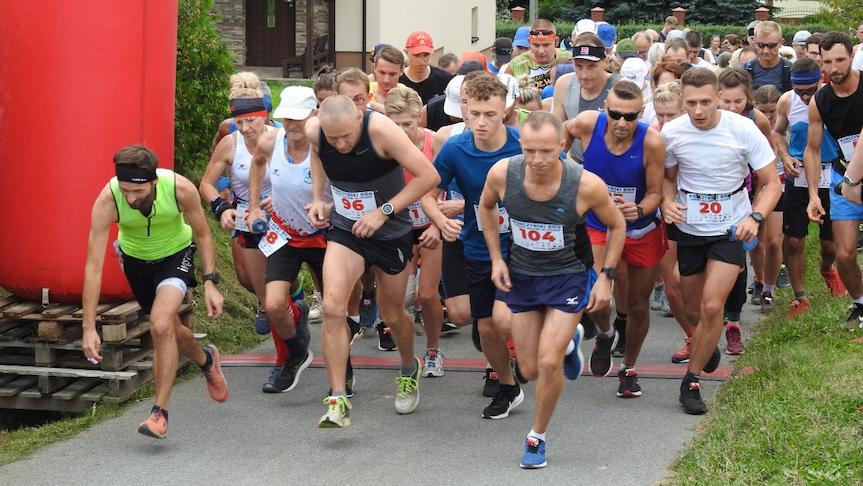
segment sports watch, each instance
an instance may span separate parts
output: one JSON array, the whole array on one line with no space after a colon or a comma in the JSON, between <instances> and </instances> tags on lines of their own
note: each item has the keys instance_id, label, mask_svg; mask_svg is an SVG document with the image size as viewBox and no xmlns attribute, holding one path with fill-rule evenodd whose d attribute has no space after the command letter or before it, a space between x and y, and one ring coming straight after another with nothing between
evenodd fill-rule
<instances>
[{"instance_id":1,"label":"sports watch","mask_svg":"<svg viewBox=\"0 0 863 486\"><path fill-rule=\"evenodd\" d=\"M600 270L600 273L602 273L606 275L609 280L614 280L616 276L616 268L612 267L605 267Z\"/></svg>"},{"instance_id":2,"label":"sports watch","mask_svg":"<svg viewBox=\"0 0 863 486\"><path fill-rule=\"evenodd\" d=\"M389 202L385 202L385 203L381 205L381 210L385 216L386 215L389 218L393 218L395 215L394 206Z\"/></svg>"},{"instance_id":3,"label":"sports watch","mask_svg":"<svg viewBox=\"0 0 863 486\"><path fill-rule=\"evenodd\" d=\"M750 217L757 222L759 226L763 225L765 217L759 212L755 211L750 214Z\"/></svg>"},{"instance_id":4,"label":"sports watch","mask_svg":"<svg viewBox=\"0 0 863 486\"><path fill-rule=\"evenodd\" d=\"M855 181L851 179L846 175L845 176L844 174L842 183L847 186L852 187L859 185L863 179Z\"/></svg>"},{"instance_id":5,"label":"sports watch","mask_svg":"<svg viewBox=\"0 0 863 486\"><path fill-rule=\"evenodd\" d=\"M214 284L218 284L219 283L221 278L219 273L217 272L211 272L213 273L204 274L203 277L203 281L205 282L210 281L214 283Z\"/></svg>"}]
</instances>

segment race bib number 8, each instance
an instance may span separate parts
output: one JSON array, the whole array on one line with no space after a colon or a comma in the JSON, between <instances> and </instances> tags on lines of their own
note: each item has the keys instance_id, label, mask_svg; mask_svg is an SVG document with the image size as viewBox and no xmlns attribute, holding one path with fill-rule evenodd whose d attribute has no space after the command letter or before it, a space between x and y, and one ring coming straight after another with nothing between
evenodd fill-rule
<instances>
[{"instance_id":1,"label":"race bib number 8","mask_svg":"<svg viewBox=\"0 0 863 486\"><path fill-rule=\"evenodd\" d=\"M373 191L353 192L344 191L334 186L331 186L333 197L334 209L340 215L348 219L356 221L360 219L366 214L371 212L377 208Z\"/></svg>"},{"instance_id":2,"label":"race bib number 8","mask_svg":"<svg viewBox=\"0 0 863 486\"><path fill-rule=\"evenodd\" d=\"M859 134L855 134L844 137L838 139L838 143L842 152L843 157L846 161L850 162L859 139Z\"/></svg>"},{"instance_id":3,"label":"race bib number 8","mask_svg":"<svg viewBox=\"0 0 863 486\"><path fill-rule=\"evenodd\" d=\"M408 206L408 211L414 228L424 228L430 224L430 219L426 215L423 210L419 202L415 202Z\"/></svg>"},{"instance_id":4,"label":"race bib number 8","mask_svg":"<svg viewBox=\"0 0 863 486\"><path fill-rule=\"evenodd\" d=\"M831 164L827 164L821 163L821 170L819 174L819 178L818 185L819 189L825 189L830 187L831 179ZM805 172L801 167L800 171L800 175L794 179L794 186L799 187L808 188L808 181Z\"/></svg>"},{"instance_id":5,"label":"race bib number 8","mask_svg":"<svg viewBox=\"0 0 863 486\"><path fill-rule=\"evenodd\" d=\"M508 214L506 211L506 209L498 206L499 217L498 221L500 233L506 233L510 232L510 222ZM474 204L473 206L475 211L476 221L478 230L481 232L483 231L482 224L480 218L480 211L478 205Z\"/></svg>"},{"instance_id":6,"label":"race bib number 8","mask_svg":"<svg viewBox=\"0 0 863 486\"><path fill-rule=\"evenodd\" d=\"M689 193L687 196L687 215L686 222L689 224L707 224L718 225L727 224L732 222L732 203L730 195L713 195L695 194Z\"/></svg>"},{"instance_id":7,"label":"race bib number 8","mask_svg":"<svg viewBox=\"0 0 863 486\"><path fill-rule=\"evenodd\" d=\"M636 187L621 187L609 185L608 188L609 194L613 201L617 204L619 199L624 202L635 203L636 195Z\"/></svg>"},{"instance_id":8,"label":"race bib number 8","mask_svg":"<svg viewBox=\"0 0 863 486\"><path fill-rule=\"evenodd\" d=\"M557 251L564 248L563 227L558 224L548 224L523 222L513 219L511 221L512 227L513 243L519 246L532 251Z\"/></svg>"},{"instance_id":9,"label":"race bib number 8","mask_svg":"<svg viewBox=\"0 0 863 486\"><path fill-rule=\"evenodd\" d=\"M291 238L290 234L272 220L270 220L266 234L261 239L258 246L265 256L268 257L285 245Z\"/></svg>"}]
</instances>

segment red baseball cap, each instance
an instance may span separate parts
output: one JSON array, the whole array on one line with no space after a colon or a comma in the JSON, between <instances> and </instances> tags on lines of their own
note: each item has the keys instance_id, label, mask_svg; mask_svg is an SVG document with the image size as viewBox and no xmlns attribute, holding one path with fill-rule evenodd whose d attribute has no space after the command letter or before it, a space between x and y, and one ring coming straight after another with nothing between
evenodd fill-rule
<instances>
[{"instance_id":1,"label":"red baseball cap","mask_svg":"<svg viewBox=\"0 0 863 486\"><path fill-rule=\"evenodd\" d=\"M434 52L434 47L432 37L427 32L421 31L413 31L407 38L405 45L407 52L411 54L426 53L430 54Z\"/></svg>"}]
</instances>

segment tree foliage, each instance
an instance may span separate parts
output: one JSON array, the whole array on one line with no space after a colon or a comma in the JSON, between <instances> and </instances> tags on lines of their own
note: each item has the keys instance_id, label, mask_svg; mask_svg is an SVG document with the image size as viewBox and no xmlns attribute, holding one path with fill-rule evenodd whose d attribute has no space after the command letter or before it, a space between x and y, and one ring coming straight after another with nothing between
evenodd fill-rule
<instances>
[{"instance_id":1,"label":"tree foliage","mask_svg":"<svg viewBox=\"0 0 863 486\"><path fill-rule=\"evenodd\" d=\"M539 0L539 16L548 19L574 22L581 18L589 18L591 9L598 6L604 8L606 21L616 24L629 23L662 23L663 19L668 16L675 7L687 8L687 22L722 24L746 24L754 18L754 10L762 5L756 0L684 0L680 1L660 0L631 0L624 2L613 0ZM862 3L863 0L830 0Z\"/></svg>"}]
</instances>

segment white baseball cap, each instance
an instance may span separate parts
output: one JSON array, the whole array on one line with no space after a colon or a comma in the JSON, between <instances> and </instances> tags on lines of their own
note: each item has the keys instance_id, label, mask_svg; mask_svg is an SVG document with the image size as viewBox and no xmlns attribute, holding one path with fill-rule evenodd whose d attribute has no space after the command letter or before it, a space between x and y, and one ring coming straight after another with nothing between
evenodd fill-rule
<instances>
[{"instance_id":1,"label":"white baseball cap","mask_svg":"<svg viewBox=\"0 0 863 486\"><path fill-rule=\"evenodd\" d=\"M795 45L804 45L808 39L812 34L807 30L802 30L795 33L792 43Z\"/></svg>"},{"instance_id":2,"label":"white baseball cap","mask_svg":"<svg viewBox=\"0 0 863 486\"><path fill-rule=\"evenodd\" d=\"M461 111L461 97L460 93L464 78L464 75L455 75L448 83L445 92L444 113L452 117L463 118L463 115Z\"/></svg>"},{"instance_id":3,"label":"white baseball cap","mask_svg":"<svg viewBox=\"0 0 863 486\"><path fill-rule=\"evenodd\" d=\"M593 20L589 19L580 19L576 24L573 31L573 35L576 36L586 32L597 33L597 24Z\"/></svg>"},{"instance_id":4,"label":"white baseball cap","mask_svg":"<svg viewBox=\"0 0 863 486\"><path fill-rule=\"evenodd\" d=\"M646 63L641 59L637 57L633 57L625 60L621 66L620 75L623 79L627 79L635 83L640 88L644 89L644 83L648 73L648 68Z\"/></svg>"},{"instance_id":5,"label":"white baseball cap","mask_svg":"<svg viewBox=\"0 0 863 486\"><path fill-rule=\"evenodd\" d=\"M507 73L500 73L498 76L499 80L507 87L506 104L507 109L511 108L514 104L518 93L519 85L518 80L513 76Z\"/></svg>"},{"instance_id":6,"label":"white baseball cap","mask_svg":"<svg viewBox=\"0 0 863 486\"><path fill-rule=\"evenodd\" d=\"M685 35L683 31L678 29L673 29L667 33L666 36L666 42L667 42L675 38L679 38L685 40Z\"/></svg>"},{"instance_id":7,"label":"white baseball cap","mask_svg":"<svg viewBox=\"0 0 863 486\"><path fill-rule=\"evenodd\" d=\"M302 86L288 86L282 90L280 97L280 103L273 113L273 119L279 119L304 120L317 108L317 101L313 88Z\"/></svg>"}]
</instances>

